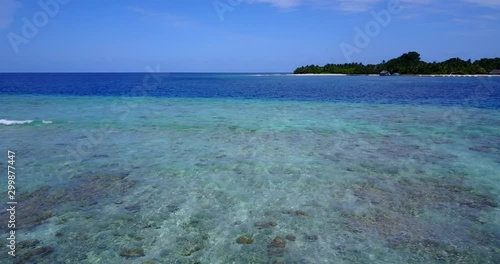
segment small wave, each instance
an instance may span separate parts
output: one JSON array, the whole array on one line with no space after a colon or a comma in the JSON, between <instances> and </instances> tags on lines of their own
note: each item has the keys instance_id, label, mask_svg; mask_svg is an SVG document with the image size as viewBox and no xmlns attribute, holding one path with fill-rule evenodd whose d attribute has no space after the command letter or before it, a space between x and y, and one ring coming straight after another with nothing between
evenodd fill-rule
<instances>
[{"instance_id":1,"label":"small wave","mask_svg":"<svg viewBox=\"0 0 500 264\"><path fill-rule=\"evenodd\" d=\"M50 121L42 120L42 123L45 124L51 124L54 122L52 121L48 120Z\"/></svg>"},{"instance_id":2,"label":"small wave","mask_svg":"<svg viewBox=\"0 0 500 264\"><path fill-rule=\"evenodd\" d=\"M14 120L0 119L0 124L7 125L13 125L24 124L28 124L33 122L33 120Z\"/></svg>"}]
</instances>

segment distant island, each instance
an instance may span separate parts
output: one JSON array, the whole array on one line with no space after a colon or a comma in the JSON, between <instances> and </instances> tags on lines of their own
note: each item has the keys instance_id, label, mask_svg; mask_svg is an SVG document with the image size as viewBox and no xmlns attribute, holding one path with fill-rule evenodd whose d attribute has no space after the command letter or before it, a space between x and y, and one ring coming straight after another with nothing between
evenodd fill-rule
<instances>
[{"instance_id":1,"label":"distant island","mask_svg":"<svg viewBox=\"0 0 500 264\"><path fill-rule=\"evenodd\" d=\"M469 74L500 74L500 58L495 58L491 59L485 58L472 62L470 59L466 61L459 58L452 58L442 62L434 62L430 63L421 61L420 54L414 51L411 51L400 56L378 64L369 64L365 65L361 63L331 64L327 64L323 66L313 65L303 66L296 69L293 74L350 74L348 75L365 74L396 75L404 74L419 75L448 74L460 75Z\"/></svg>"}]
</instances>

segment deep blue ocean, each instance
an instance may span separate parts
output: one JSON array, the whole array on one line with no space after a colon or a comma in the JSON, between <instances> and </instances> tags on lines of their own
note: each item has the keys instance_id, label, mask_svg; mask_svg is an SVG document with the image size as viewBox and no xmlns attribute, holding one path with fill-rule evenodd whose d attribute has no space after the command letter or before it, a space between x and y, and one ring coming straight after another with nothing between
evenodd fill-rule
<instances>
[{"instance_id":1,"label":"deep blue ocean","mask_svg":"<svg viewBox=\"0 0 500 264\"><path fill-rule=\"evenodd\" d=\"M150 74L142 73L0 73L0 94L18 95L22 94L41 95L109 96L140 96L182 98L216 98L271 99L305 101L311 101L398 104L462 105L483 108L500 108L500 78L490 77L408 77L404 76L383 78L370 76L300 76L255 74L177 73L164 74L158 73ZM133 89L138 86L154 87L154 89L134 93Z\"/></svg>"},{"instance_id":2,"label":"deep blue ocean","mask_svg":"<svg viewBox=\"0 0 500 264\"><path fill-rule=\"evenodd\" d=\"M222 263L492 263L500 263L500 77L306 76L260 74L122 73L1 73L0 78L0 176L0 191L1 263L145 263ZM16 192L16 259L7 258L8 219L7 200L8 151L15 152Z\"/></svg>"}]
</instances>

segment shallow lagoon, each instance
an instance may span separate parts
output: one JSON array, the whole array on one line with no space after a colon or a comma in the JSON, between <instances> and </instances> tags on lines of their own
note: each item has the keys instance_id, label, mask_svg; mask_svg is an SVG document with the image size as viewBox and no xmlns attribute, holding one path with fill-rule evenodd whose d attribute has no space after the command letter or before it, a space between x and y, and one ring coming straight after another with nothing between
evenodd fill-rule
<instances>
[{"instance_id":1,"label":"shallow lagoon","mask_svg":"<svg viewBox=\"0 0 500 264\"><path fill-rule=\"evenodd\" d=\"M0 125L2 154L9 148L17 153L19 199L18 262L23 263L139 263L150 261L157 263L497 263L500 258L500 183L500 110L450 106L273 100L144 98L2 95L0 99L1 118L12 120L34 120L31 124ZM251 244L238 244L249 239ZM0 163L4 168L6 156Z\"/></svg>"}]
</instances>

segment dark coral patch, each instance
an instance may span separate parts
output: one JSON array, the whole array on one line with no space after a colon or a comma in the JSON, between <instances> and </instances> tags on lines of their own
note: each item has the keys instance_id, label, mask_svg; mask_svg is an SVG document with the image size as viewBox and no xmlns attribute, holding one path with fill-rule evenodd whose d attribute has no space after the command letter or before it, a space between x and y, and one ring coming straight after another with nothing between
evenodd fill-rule
<instances>
[{"instance_id":1,"label":"dark coral patch","mask_svg":"<svg viewBox=\"0 0 500 264\"><path fill-rule=\"evenodd\" d=\"M470 147L469 150L476 151L476 152L489 153L500 153L500 149L494 148L496 147L488 146L473 146L475 147Z\"/></svg>"},{"instance_id":2,"label":"dark coral patch","mask_svg":"<svg viewBox=\"0 0 500 264\"><path fill-rule=\"evenodd\" d=\"M62 186L55 187L44 186L32 192L19 195L19 200L23 202L20 206L17 229L29 229L42 224L55 215L56 211L64 206L86 207L95 205L104 199L116 197L122 195L135 185L137 182L126 179L126 174L111 175L107 174L93 174L89 175L80 175L72 179L67 183ZM0 217L5 217L6 212L0 212Z\"/></svg>"},{"instance_id":3,"label":"dark coral patch","mask_svg":"<svg viewBox=\"0 0 500 264\"><path fill-rule=\"evenodd\" d=\"M368 205L366 210L355 212L344 207L340 212L339 223L352 233L364 236L377 236L378 239L385 240L389 247L396 250L407 250L419 256L425 255L431 259L441 259L446 257L446 261L454 263L460 259L469 261L478 258L485 261L490 260L493 253L490 249L500 242L500 234L492 229L488 231L480 227L488 221L479 217L499 204L491 197L477 192L472 188L464 186L464 182L459 178L418 178L394 180L390 178L372 176L365 178L364 182L356 184L351 187L359 205L363 204ZM444 222L440 219L451 219Z\"/></svg>"},{"instance_id":4,"label":"dark coral patch","mask_svg":"<svg viewBox=\"0 0 500 264\"><path fill-rule=\"evenodd\" d=\"M54 252L54 248L46 246L43 247L35 248L34 249L30 249L21 253L20 254L19 252L14 261L15 264L36 263L40 262L41 260L45 259Z\"/></svg>"}]
</instances>

